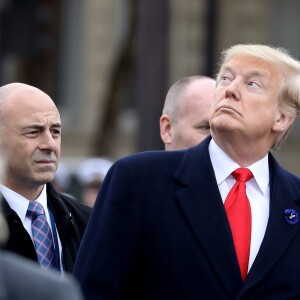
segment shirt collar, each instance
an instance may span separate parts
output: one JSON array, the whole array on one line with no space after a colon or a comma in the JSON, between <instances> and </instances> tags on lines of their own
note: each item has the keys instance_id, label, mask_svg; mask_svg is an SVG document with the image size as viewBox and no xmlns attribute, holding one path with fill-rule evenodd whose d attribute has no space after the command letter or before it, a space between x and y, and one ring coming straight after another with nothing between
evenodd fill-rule
<instances>
[{"instance_id":1,"label":"shirt collar","mask_svg":"<svg viewBox=\"0 0 300 300\"><path fill-rule=\"evenodd\" d=\"M1 184L0 185L0 191L10 206L17 214L24 223L29 203L29 200L17 193ZM47 201L46 190L45 186L44 186L42 191L38 198L35 201L39 202L43 207L45 211L47 208Z\"/></svg>"},{"instance_id":2,"label":"shirt collar","mask_svg":"<svg viewBox=\"0 0 300 300\"><path fill-rule=\"evenodd\" d=\"M215 142L212 138L209 145L209 153L216 178L218 186L222 182L236 169L240 167L237 163L230 158ZM266 193L269 183L269 173L268 158L268 154L260 160L249 166L248 167L251 171L262 193Z\"/></svg>"}]
</instances>

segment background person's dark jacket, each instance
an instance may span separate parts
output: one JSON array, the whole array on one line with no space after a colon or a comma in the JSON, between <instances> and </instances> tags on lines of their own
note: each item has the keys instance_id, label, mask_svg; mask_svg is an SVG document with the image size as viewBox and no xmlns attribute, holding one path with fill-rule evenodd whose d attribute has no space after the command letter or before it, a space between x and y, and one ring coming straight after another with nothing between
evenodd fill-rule
<instances>
[{"instance_id":1,"label":"background person's dark jacket","mask_svg":"<svg viewBox=\"0 0 300 300\"><path fill-rule=\"evenodd\" d=\"M60 276L54 271L48 271L46 272L40 268L37 264L33 263L29 260L5 251L0 251L0 300L60 300L83 300L80 288L74 279L70 275Z\"/></svg>"},{"instance_id":2,"label":"background person's dark jacket","mask_svg":"<svg viewBox=\"0 0 300 300\"><path fill-rule=\"evenodd\" d=\"M64 271L71 273L73 269L73 267L82 237L88 221L91 209L78 201L57 192L55 190L51 184L47 184L47 202L53 214L61 242L62 246L63 260L63 267ZM2 249L11 251L24 257L37 261L37 257L33 243L28 233L24 227L20 219L15 211L11 209L5 198L3 196L3 213L9 228L9 239Z\"/></svg>"}]
</instances>

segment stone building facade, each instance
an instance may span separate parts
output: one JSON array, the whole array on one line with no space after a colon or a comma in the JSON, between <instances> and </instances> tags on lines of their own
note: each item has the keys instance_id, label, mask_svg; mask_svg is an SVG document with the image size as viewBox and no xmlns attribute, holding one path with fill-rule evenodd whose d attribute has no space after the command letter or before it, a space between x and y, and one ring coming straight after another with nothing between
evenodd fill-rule
<instances>
[{"instance_id":1,"label":"stone building facade","mask_svg":"<svg viewBox=\"0 0 300 300\"><path fill-rule=\"evenodd\" d=\"M276 0L163 0L151 0L153 5L147 10L142 10L144 5L149 5L149 0L62 0L50 1L43 0L46 10L50 2L60 17L51 23L57 30L57 46L55 82L47 92L55 98L61 113L63 124L63 134L62 153L67 162L90 156L107 156L114 160L118 158L145 149L139 145L148 140L147 149L162 149L162 145L158 141L158 126L159 110L163 105L165 95L169 86L178 79L185 76L197 74L214 75L217 70L217 63L221 50L235 43L258 43L278 45L289 49L294 56L300 59L300 43L298 31L300 27L300 20L297 15L300 10L300 2L293 0L282 1ZM287 143L275 154L285 167L300 175L300 158L299 154L300 144L299 126L298 121ZM15 53L9 53L2 57L1 69L2 84L19 79L17 73L20 57ZM142 85L148 102L142 102L140 88L140 74L147 72L152 75L147 77L150 83ZM158 82L162 82L157 91L152 92ZM139 63L144 59L150 61L149 65ZM147 47L140 47L141 40ZM147 38L151 39L151 45L147 44ZM2 25L2 31L7 30Z\"/></svg>"}]
</instances>

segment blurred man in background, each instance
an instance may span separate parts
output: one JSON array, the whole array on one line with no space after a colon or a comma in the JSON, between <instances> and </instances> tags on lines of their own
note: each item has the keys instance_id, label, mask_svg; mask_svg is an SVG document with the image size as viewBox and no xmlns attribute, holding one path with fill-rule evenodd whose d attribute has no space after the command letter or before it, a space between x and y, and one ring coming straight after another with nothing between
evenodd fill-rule
<instances>
[{"instance_id":1,"label":"blurred man in background","mask_svg":"<svg viewBox=\"0 0 300 300\"><path fill-rule=\"evenodd\" d=\"M190 76L179 80L172 85L166 97L162 115L160 119L160 132L161 138L165 145L165 150L174 150L185 149L196 145L202 141L206 136L210 134L209 118L209 114L216 83L214 79L204 76Z\"/></svg>"},{"instance_id":2,"label":"blurred man in background","mask_svg":"<svg viewBox=\"0 0 300 300\"><path fill-rule=\"evenodd\" d=\"M78 165L76 172L76 176L78 179L81 189L81 201L88 206L93 207L99 190L109 169L112 165L111 161L105 158L99 157L93 157L85 160Z\"/></svg>"}]
</instances>

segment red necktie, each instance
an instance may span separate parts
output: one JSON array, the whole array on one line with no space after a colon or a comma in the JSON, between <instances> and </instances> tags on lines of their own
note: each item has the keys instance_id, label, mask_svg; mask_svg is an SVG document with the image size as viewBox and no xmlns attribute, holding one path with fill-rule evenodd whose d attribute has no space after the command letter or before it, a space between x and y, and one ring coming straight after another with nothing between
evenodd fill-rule
<instances>
[{"instance_id":1,"label":"red necktie","mask_svg":"<svg viewBox=\"0 0 300 300\"><path fill-rule=\"evenodd\" d=\"M250 252L251 230L251 209L249 201L246 194L246 182L254 176L249 169L245 168L238 168L231 174L237 181L229 192L224 204L227 215L231 229L232 234L241 274L244 281L246 277L248 270L249 256Z\"/></svg>"}]
</instances>

